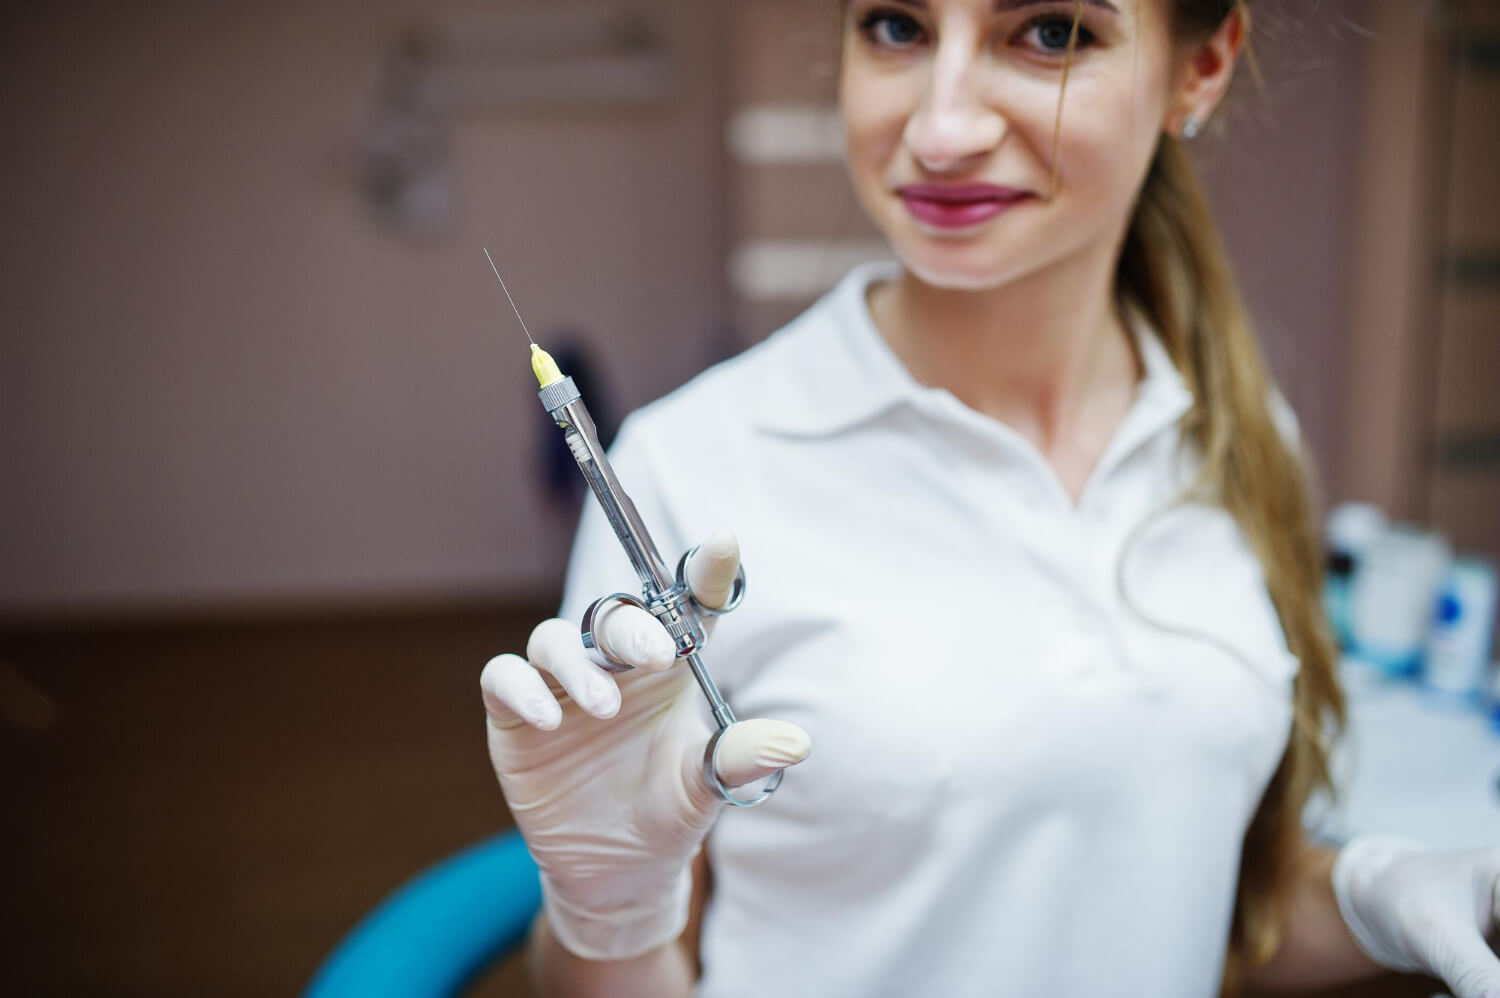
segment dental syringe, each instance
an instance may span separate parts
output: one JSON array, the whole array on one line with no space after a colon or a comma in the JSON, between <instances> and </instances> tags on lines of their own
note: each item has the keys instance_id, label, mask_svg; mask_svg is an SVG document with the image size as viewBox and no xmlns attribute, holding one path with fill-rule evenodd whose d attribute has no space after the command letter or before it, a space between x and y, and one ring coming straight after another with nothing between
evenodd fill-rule
<instances>
[{"instance_id":1,"label":"dental syringe","mask_svg":"<svg viewBox=\"0 0 1500 998\"><path fill-rule=\"evenodd\" d=\"M588 410L572 378L563 375L553 358L529 337L532 368L539 385L539 400L564 435L567 445L641 581L642 597L620 592L599 598L586 609L581 620L581 639L592 660L610 672L624 672L633 667L611 657L598 643L593 626L599 613L616 602L644 609L658 619L674 641L676 657L685 661L709 705L716 727L705 749L702 770L705 780L724 802L745 808L762 803L778 789L784 774L781 770L770 775L754 797L739 798L718 778L717 751L722 735L738 720L710 677L700 653L707 639L706 619L732 611L742 602L746 588L743 568L739 568L726 604L716 609L702 605L693 595L684 573L695 547L684 554L670 573L634 504L615 475ZM491 258L491 264L503 289L505 284Z\"/></svg>"}]
</instances>

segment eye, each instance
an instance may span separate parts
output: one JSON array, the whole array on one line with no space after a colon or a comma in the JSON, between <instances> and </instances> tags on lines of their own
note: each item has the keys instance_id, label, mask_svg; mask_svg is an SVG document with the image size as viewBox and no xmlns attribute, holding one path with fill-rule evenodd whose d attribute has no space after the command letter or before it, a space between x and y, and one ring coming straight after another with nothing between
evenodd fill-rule
<instances>
[{"instance_id":1,"label":"eye","mask_svg":"<svg viewBox=\"0 0 1500 998\"><path fill-rule=\"evenodd\" d=\"M893 49L907 49L919 44L924 36L923 28L915 19L905 13L878 10L865 15L858 24L861 32L878 47Z\"/></svg>"},{"instance_id":2,"label":"eye","mask_svg":"<svg viewBox=\"0 0 1500 998\"><path fill-rule=\"evenodd\" d=\"M1062 55L1066 53L1074 24L1073 18L1054 14L1038 16L1021 28L1020 36L1037 50L1049 55ZM1077 50L1090 46L1096 37L1080 23L1078 29Z\"/></svg>"}]
</instances>

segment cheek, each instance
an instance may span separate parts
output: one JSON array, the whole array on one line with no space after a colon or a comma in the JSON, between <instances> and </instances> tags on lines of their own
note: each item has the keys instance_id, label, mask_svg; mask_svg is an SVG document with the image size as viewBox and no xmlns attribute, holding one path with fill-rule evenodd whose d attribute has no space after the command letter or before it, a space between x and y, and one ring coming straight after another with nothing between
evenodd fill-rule
<instances>
[{"instance_id":1,"label":"cheek","mask_svg":"<svg viewBox=\"0 0 1500 998\"><path fill-rule=\"evenodd\" d=\"M1127 86L1070 88L1065 100L1058 164L1064 192L1091 201L1110 201L1133 195L1160 138L1160 112L1151 99Z\"/></svg>"},{"instance_id":2,"label":"cheek","mask_svg":"<svg viewBox=\"0 0 1500 998\"><path fill-rule=\"evenodd\" d=\"M908 103L907 89L899 81L862 79L846 80L841 93L841 112L850 169L856 180L867 183L878 182L900 144L906 119L905 109Z\"/></svg>"}]
</instances>

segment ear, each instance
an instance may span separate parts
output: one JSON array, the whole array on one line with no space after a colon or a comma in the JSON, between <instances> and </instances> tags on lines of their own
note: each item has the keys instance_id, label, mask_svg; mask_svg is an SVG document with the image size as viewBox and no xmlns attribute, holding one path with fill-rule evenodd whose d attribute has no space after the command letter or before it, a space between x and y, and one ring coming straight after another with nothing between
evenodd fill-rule
<instances>
[{"instance_id":1,"label":"ear","mask_svg":"<svg viewBox=\"0 0 1500 998\"><path fill-rule=\"evenodd\" d=\"M1185 122L1191 117L1200 125L1206 123L1229 88L1247 33L1247 12L1242 4L1236 4L1216 30L1204 41L1195 43L1181 54L1182 59L1163 129L1181 138Z\"/></svg>"}]
</instances>

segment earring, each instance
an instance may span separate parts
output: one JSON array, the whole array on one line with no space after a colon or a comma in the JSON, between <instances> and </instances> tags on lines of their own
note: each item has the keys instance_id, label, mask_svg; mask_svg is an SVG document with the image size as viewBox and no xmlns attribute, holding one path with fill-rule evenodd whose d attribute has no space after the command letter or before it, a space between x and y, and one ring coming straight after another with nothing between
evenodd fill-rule
<instances>
[{"instance_id":1,"label":"earring","mask_svg":"<svg viewBox=\"0 0 1500 998\"><path fill-rule=\"evenodd\" d=\"M1190 141L1196 138L1201 133L1202 125L1198 118L1194 114L1188 113L1185 118L1182 125L1181 134L1182 139Z\"/></svg>"}]
</instances>

